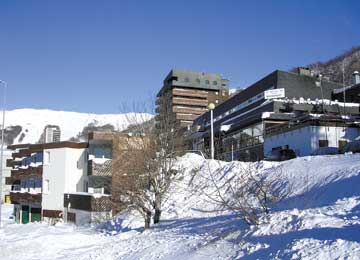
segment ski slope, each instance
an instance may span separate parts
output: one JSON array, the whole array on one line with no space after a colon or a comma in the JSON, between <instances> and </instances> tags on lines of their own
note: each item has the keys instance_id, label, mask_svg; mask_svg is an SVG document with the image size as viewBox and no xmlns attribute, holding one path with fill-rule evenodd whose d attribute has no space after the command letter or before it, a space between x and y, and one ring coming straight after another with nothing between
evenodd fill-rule
<instances>
[{"instance_id":1,"label":"ski slope","mask_svg":"<svg viewBox=\"0 0 360 260\"><path fill-rule=\"evenodd\" d=\"M111 114L96 114L49 110L45 109L18 109L14 110L6 111L5 120L5 127L15 126L18 125L22 127L22 130L14 140L14 144L21 143L37 143L46 125L59 125L61 132L61 141L69 140L72 137L76 137L84 128L90 124L94 124L96 126L102 126L110 123L117 130L123 130L130 124L129 119L134 121L141 122L151 119L153 115L145 113ZM23 133L25 136L20 142L20 137ZM2 123L2 113L0 117Z\"/></svg>"}]
</instances>

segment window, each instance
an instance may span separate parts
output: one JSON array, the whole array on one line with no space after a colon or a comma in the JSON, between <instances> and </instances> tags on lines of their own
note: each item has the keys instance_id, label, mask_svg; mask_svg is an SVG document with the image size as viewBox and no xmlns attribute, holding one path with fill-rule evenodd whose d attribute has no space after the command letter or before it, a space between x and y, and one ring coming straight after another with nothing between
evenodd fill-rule
<instances>
[{"instance_id":1,"label":"window","mask_svg":"<svg viewBox=\"0 0 360 260\"><path fill-rule=\"evenodd\" d=\"M209 85L210 84L209 80L205 80L205 84Z\"/></svg>"},{"instance_id":2,"label":"window","mask_svg":"<svg viewBox=\"0 0 360 260\"><path fill-rule=\"evenodd\" d=\"M44 164L49 164L50 162L50 151L45 151L44 156L43 160L44 158Z\"/></svg>"},{"instance_id":3,"label":"window","mask_svg":"<svg viewBox=\"0 0 360 260\"><path fill-rule=\"evenodd\" d=\"M215 91L215 95L218 95L220 93L216 92Z\"/></svg>"},{"instance_id":4,"label":"window","mask_svg":"<svg viewBox=\"0 0 360 260\"><path fill-rule=\"evenodd\" d=\"M189 82L190 81L188 77L185 77L184 81L187 82Z\"/></svg>"},{"instance_id":5,"label":"window","mask_svg":"<svg viewBox=\"0 0 360 260\"><path fill-rule=\"evenodd\" d=\"M218 104L219 102L219 100L215 100L215 103Z\"/></svg>"},{"instance_id":6,"label":"window","mask_svg":"<svg viewBox=\"0 0 360 260\"><path fill-rule=\"evenodd\" d=\"M212 83L213 85L217 85L217 81L213 81Z\"/></svg>"},{"instance_id":7,"label":"window","mask_svg":"<svg viewBox=\"0 0 360 260\"><path fill-rule=\"evenodd\" d=\"M319 140L319 147L328 147L328 140Z\"/></svg>"},{"instance_id":8,"label":"window","mask_svg":"<svg viewBox=\"0 0 360 260\"><path fill-rule=\"evenodd\" d=\"M341 151L347 143L347 141L345 140L339 140L338 142L338 146Z\"/></svg>"},{"instance_id":9,"label":"window","mask_svg":"<svg viewBox=\"0 0 360 260\"><path fill-rule=\"evenodd\" d=\"M222 91L222 96L225 96L226 95L226 91Z\"/></svg>"},{"instance_id":10,"label":"window","mask_svg":"<svg viewBox=\"0 0 360 260\"><path fill-rule=\"evenodd\" d=\"M43 189L43 193L47 194L48 192L49 194L49 188L50 188L49 184L49 180L47 178L45 181L44 179Z\"/></svg>"},{"instance_id":11,"label":"window","mask_svg":"<svg viewBox=\"0 0 360 260\"><path fill-rule=\"evenodd\" d=\"M197 77L196 81L199 85L200 83L200 79L198 78Z\"/></svg>"}]
</instances>

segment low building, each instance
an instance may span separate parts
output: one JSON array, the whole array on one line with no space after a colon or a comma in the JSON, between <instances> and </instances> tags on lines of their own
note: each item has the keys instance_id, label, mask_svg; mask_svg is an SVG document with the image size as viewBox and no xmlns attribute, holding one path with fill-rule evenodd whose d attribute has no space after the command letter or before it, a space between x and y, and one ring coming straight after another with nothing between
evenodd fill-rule
<instances>
[{"instance_id":1,"label":"low building","mask_svg":"<svg viewBox=\"0 0 360 260\"><path fill-rule=\"evenodd\" d=\"M335 100L331 101L333 95L333 91L342 87L340 84L325 80L315 75L310 71L303 68L299 68L297 73L288 72L277 70L245 89L230 98L213 109L214 121L215 157L219 159L252 161L264 159L264 133L270 128L279 125L286 125L290 121L300 116L305 116L311 114L338 115L337 116L347 115L355 121L359 113L359 103L343 103ZM194 122L190 138L192 142L194 150L201 150L209 154L210 130L210 111L198 117Z\"/></svg>"},{"instance_id":2,"label":"low building","mask_svg":"<svg viewBox=\"0 0 360 260\"><path fill-rule=\"evenodd\" d=\"M330 153L339 153L347 143L355 141L360 135L360 127L355 121L346 117L323 115L311 115L304 116L289 120L287 124L277 125L271 128L267 128L264 134L264 155L270 158L278 151L283 150L291 150L295 152L296 156L319 155Z\"/></svg>"},{"instance_id":3,"label":"low building","mask_svg":"<svg viewBox=\"0 0 360 260\"><path fill-rule=\"evenodd\" d=\"M122 208L117 199L119 196L117 187L126 174L125 163L121 160L125 153L130 153L129 144L140 138L123 133L99 132L93 132L89 134L88 141L83 143L65 142L38 144L9 145L8 149L13 150L12 158L7 160L7 166L12 167L11 176L6 178L6 183L11 186L10 198L15 210L14 211L16 222L23 223L38 221L56 222L62 219L68 222L73 222L80 225L99 222L109 219L113 214L117 214ZM137 150L135 142L133 146Z\"/></svg>"},{"instance_id":4,"label":"low building","mask_svg":"<svg viewBox=\"0 0 360 260\"><path fill-rule=\"evenodd\" d=\"M88 143L59 142L57 143L9 145L8 148L14 151L11 159L7 160L7 165L12 167L11 176L6 178L6 183L12 187L10 193L11 203L14 204L14 214L17 223L25 223L43 220L49 221L56 219L63 218L63 194L70 192L84 191L85 187L84 179L86 175L87 163L87 157L86 152Z\"/></svg>"}]
</instances>

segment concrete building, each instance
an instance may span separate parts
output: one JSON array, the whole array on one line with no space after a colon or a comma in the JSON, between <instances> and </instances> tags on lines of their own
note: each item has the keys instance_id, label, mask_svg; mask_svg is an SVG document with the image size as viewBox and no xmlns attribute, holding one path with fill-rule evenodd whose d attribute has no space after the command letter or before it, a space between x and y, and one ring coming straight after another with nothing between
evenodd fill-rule
<instances>
[{"instance_id":1,"label":"concrete building","mask_svg":"<svg viewBox=\"0 0 360 260\"><path fill-rule=\"evenodd\" d=\"M334 90L341 88L341 85L336 83L327 81L315 75L309 70L305 68L299 68L296 73L281 71L277 70L233 96L218 106L214 110L215 154L217 158L228 160L232 159L250 161L259 160L264 158L264 134L269 128L281 125L283 126L296 121L300 117L312 114L320 114L331 115L340 117L345 114L350 118L355 117L359 115L359 104L344 104L335 100L331 102ZM207 112L196 119L193 124L191 138L193 149L201 150L209 154L210 120L210 113Z\"/></svg>"},{"instance_id":2,"label":"concrete building","mask_svg":"<svg viewBox=\"0 0 360 260\"><path fill-rule=\"evenodd\" d=\"M25 223L44 220L48 221L63 218L63 193L70 192L84 191L85 187L84 178L86 175L87 163L86 158L87 143L58 142L58 143L35 144L19 145L11 145L7 148L13 150L12 158L7 160L7 166L13 167L11 171L11 176L6 178L7 185L11 185L11 190L10 194L11 202L14 206L14 215L18 223Z\"/></svg>"},{"instance_id":3,"label":"concrete building","mask_svg":"<svg viewBox=\"0 0 360 260\"><path fill-rule=\"evenodd\" d=\"M2 160L3 160L2 177L2 183L1 181L2 189L2 194L0 194L0 203L9 203L10 201L10 194L11 186L7 185L6 184L6 177L10 177L11 173L11 168L6 166L6 160L10 158L11 158L11 152L5 150L4 153Z\"/></svg>"},{"instance_id":4,"label":"concrete building","mask_svg":"<svg viewBox=\"0 0 360 260\"><path fill-rule=\"evenodd\" d=\"M295 123L289 124L278 125L274 127L266 129L264 136L264 155L271 158L277 151L290 149L295 152L296 156L319 155L329 153L339 153L347 143L355 141L360 135L360 127L352 120L344 118L325 115L317 116L308 115L307 117L298 118Z\"/></svg>"},{"instance_id":5,"label":"concrete building","mask_svg":"<svg viewBox=\"0 0 360 260\"><path fill-rule=\"evenodd\" d=\"M191 126L196 118L208 110L208 103L220 104L228 98L229 94L229 81L223 78L218 74L177 70L171 70L164 80L163 82L163 86L157 95L156 106L156 111L157 115L156 120L159 123L164 120L170 120L176 122L177 126L184 127Z\"/></svg>"},{"instance_id":6,"label":"concrete building","mask_svg":"<svg viewBox=\"0 0 360 260\"><path fill-rule=\"evenodd\" d=\"M45 126L44 130L40 138L39 143L45 143L60 142L61 134L60 127L58 126L49 125Z\"/></svg>"}]
</instances>

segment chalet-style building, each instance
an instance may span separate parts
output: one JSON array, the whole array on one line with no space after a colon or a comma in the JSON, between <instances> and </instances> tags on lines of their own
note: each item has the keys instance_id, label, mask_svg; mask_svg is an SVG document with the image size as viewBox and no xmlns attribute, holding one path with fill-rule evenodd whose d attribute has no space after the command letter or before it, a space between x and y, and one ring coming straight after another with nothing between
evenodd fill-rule
<instances>
[{"instance_id":1,"label":"chalet-style building","mask_svg":"<svg viewBox=\"0 0 360 260\"><path fill-rule=\"evenodd\" d=\"M177 126L184 127L191 126L196 118L208 110L209 103L220 104L228 98L229 94L229 81L223 78L218 74L207 73L177 70L171 70L164 80L163 82L163 86L157 94L156 107L156 121L158 124L165 120L175 122Z\"/></svg>"},{"instance_id":2,"label":"chalet-style building","mask_svg":"<svg viewBox=\"0 0 360 260\"><path fill-rule=\"evenodd\" d=\"M277 128L282 129L280 132L297 124L304 123L321 126L318 130L318 143L312 146L311 152L330 142L322 135L327 133L324 127L329 127L329 124L341 127L348 126L357 128L355 117L359 116L359 103L342 103L337 100L330 101L334 94L334 90L342 88L340 84L328 81L315 75L309 70L305 68L299 68L297 73L288 72L277 70L245 89L236 94L221 104L215 107L214 111L215 153L217 159L254 161L263 159L265 155L274 149L292 149L290 141L286 142L275 142L268 140L264 149L264 140L274 135ZM210 132L210 113L208 112L195 119L192 129L191 138L194 150L202 150L208 153ZM336 147L342 146L346 142L353 140L356 136L356 131L352 135L336 135L337 141ZM309 153L301 151L296 147L300 155L305 155ZM314 120L322 114L322 119Z\"/></svg>"}]
</instances>

